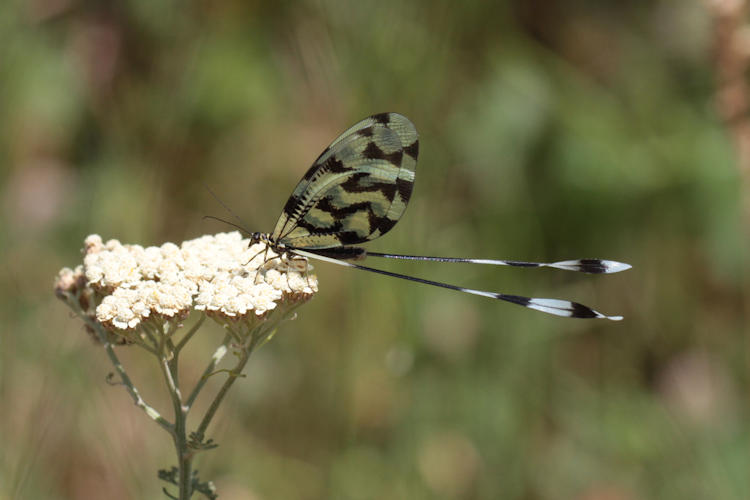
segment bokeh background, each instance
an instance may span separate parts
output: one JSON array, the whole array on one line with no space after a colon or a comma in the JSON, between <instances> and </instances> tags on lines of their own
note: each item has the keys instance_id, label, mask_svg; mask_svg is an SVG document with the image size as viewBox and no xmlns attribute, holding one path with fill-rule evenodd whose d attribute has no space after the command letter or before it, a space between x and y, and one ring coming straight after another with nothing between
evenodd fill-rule
<instances>
[{"instance_id":1,"label":"bokeh background","mask_svg":"<svg viewBox=\"0 0 750 500\"><path fill-rule=\"evenodd\" d=\"M229 230L202 215L228 216L203 186L211 187L253 230L270 231L296 182L323 148L348 126L375 112L397 111L411 118L422 135L416 191L404 217L391 233L367 246L373 251L540 260L600 257L630 262L634 270L611 276L421 263L369 262L388 269L493 291L578 300L609 314L624 314L624 322L567 320L492 301L322 264L316 265L321 292L250 361L247 378L236 384L209 435L222 446L199 457L196 465L226 499L750 499L750 436L748 388L748 217L743 209L743 133L747 132L742 74L748 46L742 0L506 1L168 1L7 0L0 3L0 499L163 499L155 470L174 464L170 440L133 405L124 389L106 384L109 362L51 290L58 269L80 263L83 238L91 234L152 246ZM122 348L122 357L148 401L169 414L156 370L144 354ZM209 324L185 358L184 373L199 374L222 333Z\"/></svg>"}]
</instances>

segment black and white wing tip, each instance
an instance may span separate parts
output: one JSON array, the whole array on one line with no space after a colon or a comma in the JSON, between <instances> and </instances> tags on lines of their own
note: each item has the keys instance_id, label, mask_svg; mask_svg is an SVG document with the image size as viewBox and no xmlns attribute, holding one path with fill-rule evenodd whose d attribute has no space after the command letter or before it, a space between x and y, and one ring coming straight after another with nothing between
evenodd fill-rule
<instances>
[{"instance_id":1,"label":"black and white wing tip","mask_svg":"<svg viewBox=\"0 0 750 500\"><path fill-rule=\"evenodd\" d=\"M595 259L578 259L549 263L544 266L565 270L596 274L609 274L621 272L630 269L632 266L628 264L611 260Z\"/></svg>"},{"instance_id":2,"label":"black and white wing tip","mask_svg":"<svg viewBox=\"0 0 750 500\"><path fill-rule=\"evenodd\" d=\"M582 304L570 301L557 299L531 298L527 302L526 307L547 313L564 317L581 318L597 318L606 319L614 321L621 321L624 316L607 316Z\"/></svg>"},{"instance_id":3,"label":"black and white wing tip","mask_svg":"<svg viewBox=\"0 0 750 500\"><path fill-rule=\"evenodd\" d=\"M501 300L549 314L565 317L576 318L593 318L606 319L614 321L619 321L623 319L623 316L607 316L589 307L579 303L560 299L537 298L468 289L462 289L468 293L484 296Z\"/></svg>"}]
</instances>

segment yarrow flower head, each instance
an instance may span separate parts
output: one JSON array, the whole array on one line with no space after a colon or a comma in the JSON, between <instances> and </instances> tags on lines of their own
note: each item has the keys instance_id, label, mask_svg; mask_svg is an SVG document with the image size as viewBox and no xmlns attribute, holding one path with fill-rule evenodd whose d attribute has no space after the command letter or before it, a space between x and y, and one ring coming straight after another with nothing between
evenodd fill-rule
<instances>
[{"instance_id":1,"label":"yarrow flower head","mask_svg":"<svg viewBox=\"0 0 750 500\"><path fill-rule=\"evenodd\" d=\"M309 272L312 268L304 258L277 254L260 242L252 245L237 232L203 236L180 244L166 243L158 247L143 247L139 245L123 245L117 240L102 241L99 235L90 235L85 239L83 265L74 269L64 268L59 272L55 285L56 294L64 300L77 299L79 308L110 331L122 334L148 321L181 321L193 310L201 311L221 322L256 321L279 307L294 305L307 300L317 291L317 278Z\"/></svg>"},{"instance_id":2,"label":"yarrow flower head","mask_svg":"<svg viewBox=\"0 0 750 500\"><path fill-rule=\"evenodd\" d=\"M55 295L64 301L84 323L87 331L104 349L115 370L108 378L119 377L118 383L125 387L137 407L169 433L179 458L178 467L159 470L159 479L179 488L181 498L189 498L194 490L216 499L214 483L199 481L197 471L191 468L194 455L218 446L205 433L232 384L239 378L252 352L273 337L279 324L293 316L295 308L311 298L317 290L317 280L305 258L285 253L279 255L264 243L252 243L236 232L201 237L181 244L166 243L156 248L123 244L116 240L103 241L99 235L88 236L84 241L83 264L73 268L62 268L55 282ZM116 352L121 345L139 346L155 357L174 408L173 422L164 416L141 395ZM204 323L207 317L223 326L223 338L210 357L201 377L189 388L179 377L180 353ZM200 393L209 386L206 382L211 376L220 376L225 379L194 431L187 432L188 415ZM184 328L185 318L194 310L201 314L188 328ZM229 351L234 355L225 359Z\"/></svg>"}]
</instances>

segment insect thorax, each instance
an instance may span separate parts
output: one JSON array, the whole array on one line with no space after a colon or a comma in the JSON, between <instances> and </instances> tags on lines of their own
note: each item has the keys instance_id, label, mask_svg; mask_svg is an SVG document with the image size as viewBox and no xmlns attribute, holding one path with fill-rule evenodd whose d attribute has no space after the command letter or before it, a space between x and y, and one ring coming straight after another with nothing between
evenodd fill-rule
<instances>
[{"instance_id":1,"label":"insect thorax","mask_svg":"<svg viewBox=\"0 0 750 500\"><path fill-rule=\"evenodd\" d=\"M251 261L258 255L263 255L263 265L276 259L283 261L287 261L291 262L300 259L306 262L304 258L293 253L293 249L284 244L277 241L268 233L255 232L250 235L248 248L256 244L263 244L265 248L260 250L250 259ZM272 256L267 255L270 249Z\"/></svg>"},{"instance_id":2,"label":"insect thorax","mask_svg":"<svg viewBox=\"0 0 750 500\"><path fill-rule=\"evenodd\" d=\"M254 232L250 235L248 247L252 247L254 245L259 243L265 246L265 250L261 250L261 252L267 254L268 250L271 250L280 255L289 252L289 248L285 244L279 243L273 239L269 233Z\"/></svg>"},{"instance_id":3,"label":"insect thorax","mask_svg":"<svg viewBox=\"0 0 750 500\"><path fill-rule=\"evenodd\" d=\"M250 235L249 247L257 243L262 243L270 247L276 247L277 245L272 240L268 233L255 232Z\"/></svg>"}]
</instances>

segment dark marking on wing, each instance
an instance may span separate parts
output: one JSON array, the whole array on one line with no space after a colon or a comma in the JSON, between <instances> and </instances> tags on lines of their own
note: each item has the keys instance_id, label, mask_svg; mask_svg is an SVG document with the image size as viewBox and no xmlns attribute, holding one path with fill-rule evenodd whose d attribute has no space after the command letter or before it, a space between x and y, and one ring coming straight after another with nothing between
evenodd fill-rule
<instances>
[{"instance_id":1,"label":"dark marking on wing","mask_svg":"<svg viewBox=\"0 0 750 500\"><path fill-rule=\"evenodd\" d=\"M588 307L576 302L571 302L572 307L570 316L580 318L593 318L597 317L597 313Z\"/></svg>"},{"instance_id":2,"label":"dark marking on wing","mask_svg":"<svg viewBox=\"0 0 750 500\"><path fill-rule=\"evenodd\" d=\"M390 122L390 113L382 113L374 115L371 118L375 121L384 125L388 125Z\"/></svg>"},{"instance_id":3,"label":"dark marking on wing","mask_svg":"<svg viewBox=\"0 0 750 500\"><path fill-rule=\"evenodd\" d=\"M291 195L287 201L282 211L289 216L293 215L295 209L301 202L295 195Z\"/></svg>"},{"instance_id":4,"label":"dark marking on wing","mask_svg":"<svg viewBox=\"0 0 750 500\"><path fill-rule=\"evenodd\" d=\"M374 131L373 127L367 127L357 131L358 134L363 137L371 137L374 135Z\"/></svg>"},{"instance_id":5,"label":"dark marking on wing","mask_svg":"<svg viewBox=\"0 0 750 500\"><path fill-rule=\"evenodd\" d=\"M401 150L394 151L393 153L387 154L378 147L374 142L370 142L362 153L365 158L379 160L385 160L396 166L400 166L403 153Z\"/></svg>"},{"instance_id":6,"label":"dark marking on wing","mask_svg":"<svg viewBox=\"0 0 750 500\"><path fill-rule=\"evenodd\" d=\"M399 194L403 200L408 200L412 194L414 183L399 178L396 181L395 187L398 189Z\"/></svg>"},{"instance_id":7,"label":"dark marking on wing","mask_svg":"<svg viewBox=\"0 0 750 500\"><path fill-rule=\"evenodd\" d=\"M323 166L328 172L335 173L344 173L350 170L350 168L345 166L343 162L334 156L332 156L328 159L327 159Z\"/></svg>"},{"instance_id":8,"label":"dark marking on wing","mask_svg":"<svg viewBox=\"0 0 750 500\"><path fill-rule=\"evenodd\" d=\"M418 155L419 149L419 142L420 141L416 140L412 144L407 146L404 148L404 152L408 154L410 156L415 160L416 160Z\"/></svg>"},{"instance_id":9,"label":"dark marking on wing","mask_svg":"<svg viewBox=\"0 0 750 500\"><path fill-rule=\"evenodd\" d=\"M347 193L356 193L381 191L388 200L392 200L396 189L396 184L385 182L378 182L366 183L361 181L366 180L369 176L366 172L361 172L350 176L347 180L340 185Z\"/></svg>"},{"instance_id":10,"label":"dark marking on wing","mask_svg":"<svg viewBox=\"0 0 750 500\"><path fill-rule=\"evenodd\" d=\"M529 297L520 296L514 295L503 294L506 301L526 307L530 304L531 300Z\"/></svg>"}]
</instances>

